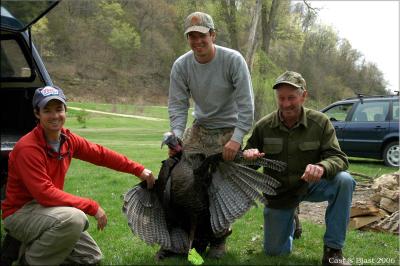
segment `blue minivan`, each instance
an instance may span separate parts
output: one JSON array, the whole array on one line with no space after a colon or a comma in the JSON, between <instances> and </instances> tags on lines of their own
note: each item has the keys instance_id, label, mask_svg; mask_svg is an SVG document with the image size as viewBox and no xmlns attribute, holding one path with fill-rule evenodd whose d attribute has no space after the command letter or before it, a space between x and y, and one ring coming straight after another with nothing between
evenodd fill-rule
<instances>
[{"instance_id":1,"label":"blue minivan","mask_svg":"<svg viewBox=\"0 0 400 266\"><path fill-rule=\"evenodd\" d=\"M399 96L397 92L397 95L374 96L367 96L361 95L336 102L322 109L321 112L325 113L330 119L335 128L337 137L342 150L349 156L354 157L381 159L388 166L395 167L399 167L399 156L400 152L399 145Z\"/></svg>"}]
</instances>

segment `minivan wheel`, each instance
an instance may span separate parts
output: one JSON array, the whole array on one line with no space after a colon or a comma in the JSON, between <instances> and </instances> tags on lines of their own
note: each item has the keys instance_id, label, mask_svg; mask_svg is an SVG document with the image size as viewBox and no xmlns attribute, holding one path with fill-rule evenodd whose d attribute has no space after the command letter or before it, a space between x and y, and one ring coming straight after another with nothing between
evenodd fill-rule
<instances>
[{"instance_id":1,"label":"minivan wheel","mask_svg":"<svg viewBox=\"0 0 400 266\"><path fill-rule=\"evenodd\" d=\"M387 145L386 146L383 153L383 158L385 165L392 167L398 167L399 165L399 159L400 151L399 142L393 141L395 142L391 142Z\"/></svg>"}]
</instances>

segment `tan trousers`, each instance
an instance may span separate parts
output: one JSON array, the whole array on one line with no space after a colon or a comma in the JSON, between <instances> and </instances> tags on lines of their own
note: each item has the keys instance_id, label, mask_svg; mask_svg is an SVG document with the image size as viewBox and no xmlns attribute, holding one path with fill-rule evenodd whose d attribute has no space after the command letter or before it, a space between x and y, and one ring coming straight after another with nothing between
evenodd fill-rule
<instances>
[{"instance_id":1,"label":"tan trousers","mask_svg":"<svg viewBox=\"0 0 400 266\"><path fill-rule=\"evenodd\" d=\"M89 224L86 214L80 210L72 207L44 207L35 201L31 201L24 206L18 211L4 219L4 226L6 231L15 238L21 241L25 250L25 259L29 265L50 265L71 264L94 264L99 262L102 257L102 253L94 240L85 230L88 228Z\"/></svg>"}]
</instances>

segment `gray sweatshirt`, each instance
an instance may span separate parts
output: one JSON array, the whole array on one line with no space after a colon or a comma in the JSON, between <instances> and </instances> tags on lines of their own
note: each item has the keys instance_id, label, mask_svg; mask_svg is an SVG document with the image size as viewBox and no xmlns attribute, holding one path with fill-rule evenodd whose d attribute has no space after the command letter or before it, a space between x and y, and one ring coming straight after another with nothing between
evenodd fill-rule
<instances>
[{"instance_id":1,"label":"gray sweatshirt","mask_svg":"<svg viewBox=\"0 0 400 266\"><path fill-rule=\"evenodd\" d=\"M254 105L253 92L250 74L246 62L240 53L231 49L215 45L216 49L216 53L214 58L210 62L203 64L197 62L192 50L179 57L174 63L172 68L170 77L169 98L168 106L171 130L179 137L181 137L186 126L189 106L190 106L189 99L192 98L195 102L193 115L197 123L205 128L212 129L234 127L234 133L231 139L241 144L245 134L251 129L254 117Z\"/></svg>"}]
</instances>

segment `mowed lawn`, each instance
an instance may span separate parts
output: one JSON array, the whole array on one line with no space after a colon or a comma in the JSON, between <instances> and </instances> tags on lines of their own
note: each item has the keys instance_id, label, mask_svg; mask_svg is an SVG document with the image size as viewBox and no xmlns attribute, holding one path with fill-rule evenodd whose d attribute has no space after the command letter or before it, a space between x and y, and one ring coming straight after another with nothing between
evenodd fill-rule
<instances>
[{"instance_id":1,"label":"mowed lawn","mask_svg":"<svg viewBox=\"0 0 400 266\"><path fill-rule=\"evenodd\" d=\"M96 222L91 216L89 231L99 245L104 255L103 265L184 265L189 264L186 258L178 258L168 259L161 262L156 262L153 257L159 247L147 245L137 237L133 235L121 210L122 206L122 195L140 181L135 176L121 173L77 160L74 160L68 173L65 188L68 192L85 197L89 197L99 202L108 215L108 224L104 231L97 231ZM124 154L131 159L140 162L157 175L162 161L167 155L167 148L160 148L163 133L169 130L168 114L166 107L141 107L114 105L83 104L71 103L70 106L107 111L117 111L123 113L155 117L166 119L158 122L139 119L93 114L88 114L85 129L76 119L79 111L69 110L66 126L76 133L96 143L100 144ZM240 219L233 224L233 233L227 242L228 250L227 256L220 260L205 259L206 265L319 265L322 254L324 227L304 221L302 238L294 241L294 249L291 255L280 257L271 257L264 255L262 248L263 234L262 205L257 208L253 208ZM399 237L389 234L355 231L349 231L344 251L346 256L353 261L353 265L386 265L399 263ZM378 172L381 174L395 171L377 161L365 160L352 160L350 170L373 176Z\"/></svg>"}]
</instances>

